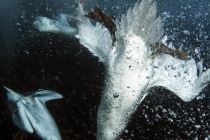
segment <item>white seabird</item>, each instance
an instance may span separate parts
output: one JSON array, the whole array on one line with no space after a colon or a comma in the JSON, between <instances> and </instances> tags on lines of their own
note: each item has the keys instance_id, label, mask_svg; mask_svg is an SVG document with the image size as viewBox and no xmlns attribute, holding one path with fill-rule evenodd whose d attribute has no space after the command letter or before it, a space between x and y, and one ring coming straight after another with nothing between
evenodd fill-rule
<instances>
[{"instance_id":1,"label":"white seabird","mask_svg":"<svg viewBox=\"0 0 210 140\"><path fill-rule=\"evenodd\" d=\"M186 102L188 102L195 98L208 84L210 80L210 69L207 69L204 73L200 62L198 68L195 61L193 58L182 60L164 52L154 53L152 48L151 47L160 42L164 33L162 19L157 16L157 8L156 3L151 0L143 0L139 3L136 3L133 8L129 8L127 13L121 17L120 21L116 20L116 33L115 31L116 41L112 44L112 38L108 30L98 22L94 26L90 21L90 19L85 16L87 12L83 10L82 4L80 2L77 9L78 17L78 32L75 36L83 46L87 48L93 55L98 57L105 67L105 79L101 102L97 115L97 140L115 140L119 138L127 125L132 115L142 101L148 94L149 90L153 87L162 87L169 90ZM199 74L197 74L197 67L199 70Z\"/></svg>"},{"instance_id":2,"label":"white seabird","mask_svg":"<svg viewBox=\"0 0 210 140\"><path fill-rule=\"evenodd\" d=\"M6 102L9 108L12 115L12 119L14 124L19 128L24 131L28 133L36 133L41 139L46 140L61 140L61 138L60 133L54 120L50 113L47 109L45 105L45 102L51 100L64 98L58 93L53 91L45 90L41 90L34 92L30 93L28 96L24 96L15 92L10 89L6 87L4 87L6 90Z\"/></svg>"}]
</instances>

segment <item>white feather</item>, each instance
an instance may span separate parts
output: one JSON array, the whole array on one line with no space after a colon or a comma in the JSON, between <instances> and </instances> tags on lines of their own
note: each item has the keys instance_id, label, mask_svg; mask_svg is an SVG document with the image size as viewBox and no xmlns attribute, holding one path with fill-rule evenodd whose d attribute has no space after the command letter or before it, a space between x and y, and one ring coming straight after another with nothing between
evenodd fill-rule
<instances>
[{"instance_id":1,"label":"white feather","mask_svg":"<svg viewBox=\"0 0 210 140\"><path fill-rule=\"evenodd\" d=\"M84 47L88 48L89 51L93 53L93 55L99 57L99 61L104 62L106 61L106 59L112 48L112 40L108 30L103 26L99 23L96 23L96 25L93 25L90 21L90 19L84 16L84 12L85 13L81 4L79 4L79 6L77 9L77 11L78 17L80 21L78 24L78 34L76 35L75 36Z\"/></svg>"},{"instance_id":2,"label":"white feather","mask_svg":"<svg viewBox=\"0 0 210 140\"><path fill-rule=\"evenodd\" d=\"M37 29L41 32L47 32L61 34L69 36L72 36L76 34L77 33L77 29L72 27L72 25L71 27L67 20L67 15L63 14L60 14L58 20L53 20L46 17L41 17L43 16L37 17L36 21L33 22L35 23L33 23Z\"/></svg>"}]
</instances>

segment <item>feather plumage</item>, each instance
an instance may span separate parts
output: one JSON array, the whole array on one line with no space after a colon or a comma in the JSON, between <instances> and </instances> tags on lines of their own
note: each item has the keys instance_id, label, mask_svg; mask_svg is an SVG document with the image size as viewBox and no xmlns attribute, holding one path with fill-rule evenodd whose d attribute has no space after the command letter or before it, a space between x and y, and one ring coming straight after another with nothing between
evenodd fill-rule
<instances>
[{"instance_id":1,"label":"feather plumage","mask_svg":"<svg viewBox=\"0 0 210 140\"><path fill-rule=\"evenodd\" d=\"M50 140L61 140L60 132L59 131L55 122L53 118L47 109L45 105L45 102L50 100L63 98L62 97L62 95L53 91L45 90L41 90L36 92L32 92L30 95L26 96L19 94L6 87L4 87L6 90L6 102L9 108L12 115L13 123L19 128L24 131L28 133L32 133L35 132L41 139Z\"/></svg>"},{"instance_id":2,"label":"feather plumage","mask_svg":"<svg viewBox=\"0 0 210 140\"><path fill-rule=\"evenodd\" d=\"M145 98L152 87L163 87L169 90L179 97L184 101L190 101L195 97L207 86L210 79L210 70L203 72L201 63L197 65L196 64L194 59L190 59L181 51L174 50L172 45L167 46L161 43L162 37L164 33L163 28L163 23L161 17L157 17L157 4L151 0L141 0L141 2L135 4L133 8L129 8L126 14L121 17L122 18L114 21L116 29L115 32L116 40L114 44L112 41L113 31L109 29L114 25L111 26L103 20L99 19L107 15L97 8L88 16L97 21L96 25L92 24L87 16L87 12L83 10L83 6L80 2L77 7L78 31L76 37L83 46L87 48L104 63L106 71L105 72L105 83L100 106L98 110L97 119L97 140L113 140L118 139L125 128L130 118L144 98ZM197 67L200 69L199 76L197 76ZM158 52L159 53L154 53L154 49ZM98 16L93 14L98 13Z\"/></svg>"}]
</instances>

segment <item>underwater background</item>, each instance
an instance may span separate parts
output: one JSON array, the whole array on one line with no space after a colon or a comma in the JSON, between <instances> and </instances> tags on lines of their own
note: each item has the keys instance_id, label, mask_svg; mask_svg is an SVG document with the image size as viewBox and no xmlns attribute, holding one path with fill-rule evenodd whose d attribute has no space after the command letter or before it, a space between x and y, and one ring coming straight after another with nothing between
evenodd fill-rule
<instances>
[{"instance_id":1,"label":"underwater background","mask_svg":"<svg viewBox=\"0 0 210 140\"><path fill-rule=\"evenodd\" d=\"M74 0L6 0L0 0L0 84L1 84L21 93L41 89L55 90L63 95L64 99L47 102L47 106L58 126L63 140L91 140L96 139L96 116L101 97L101 92L103 88L104 70L103 64L98 62L98 58L92 56L88 50L80 45L76 39L60 35L40 32L32 25L37 16L45 16L51 18L56 18L59 13L74 15L75 8L76 4ZM210 137L210 86L207 86L199 96L189 103L184 102L176 96L164 89L152 89L149 95L141 104L133 116L125 131L121 137L123 140L150 139L202 139ZM205 67L210 67L210 0L157 0L158 6L158 14L163 18L165 33L173 44L178 47L182 46L183 50L198 61L202 59ZM96 5L108 13L116 18L120 18L127 10L131 6L135 4L136 0L85 0L86 10L89 11ZM0 101L0 140L12 140L19 129L13 125L11 116L4 102ZM27 134L29 140L38 139L35 135L31 135Z\"/></svg>"}]
</instances>

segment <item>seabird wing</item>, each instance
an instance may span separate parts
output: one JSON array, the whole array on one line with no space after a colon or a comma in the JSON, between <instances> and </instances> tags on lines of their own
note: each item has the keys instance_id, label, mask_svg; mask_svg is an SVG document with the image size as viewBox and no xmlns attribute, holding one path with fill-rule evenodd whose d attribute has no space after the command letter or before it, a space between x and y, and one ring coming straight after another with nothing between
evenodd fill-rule
<instances>
[{"instance_id":1,"label":"seabird wing","mask_svg":"<svg viewBox=\"0 0 210 140\"><path fill-rule=\"evenodd\" d=\"M50 100L63 98L63 96L56 92L47 90L42 90L35 92L31 92L29 96L23 96L17 93L16 93L10 89L5 87L7 91L7 103L9 107L12 114L12 118L15 125L22 130L27 131L25 132L31 133L35 132L40 138L45 139L54 139L59 140L61 139L60 134L60 133L55 122L53 118L47 109L45 105L45 102Z\"/></svg>"},{"instance_id":2,"label":"seabird wing","mask_svg":"<svg viewBox=\"0 0 210 140\"><path fill-rule=\"evenodd\" d=\"M72 27L68 22L68 16L64 14L60 14L58 20L53 20L49 18L40 16L38 17L37 17L36 21L33 22L35 23L33 23L37 29L41 32L48 32L53 33L62 34L70 36L74 36L77 32L77 29Z\"/></svg>"},{"instance_id":3,"label":"seabird wing","mask_svg":"<svg viewBox=\"0 0 210 140\"><path fill-rule=\"evenodd\" d=\"M107 28L106 28L101 24L97 22L95 26L91 23L89 18L84 15L86 15L88 14L84 11L83 6L81 3L79 3L77 9L77 13L79 21L78 26L78 33L76 36L81 44L89 50L95 56L99 57L99 60L103 62L105 62L106 59L112 48L112 39L110 34Z\"/></svg>"},{"instance_id":4,"label":"seabird wing","mask_svg":"<svg viewBox=\"0 0 210 140\"><path fill-rule=\"evenodd\" d=\"M19 105L17 110L14 110L13 114L12 112L12 118L15 125L22 130L29 133L33 133L34 131L34 130L30 121L25 111L25 109L23 105L20 106Z\"/></svg>"},{"instance_id":5,"label":"seabird wing","mask_svg":"<svg viewBox=\"0 0 210 140\"><path fill-rule=\"evenodd\" d=\"M12 118L15 125L19 128L29 133L33 133L33 129L30 122L29 118L28 118L26 113L25 104L21 101L20 97L22 97L21 95L17 93L6 87L4 87L6 90L7 98L6 102L9 108L12 115Z\"/></svg>"},{"instance_id":6,"label":"seabird wing","mask_svg":"<svg viewBox=\"0 0 210 140\"><path fill-rule=\"evenodd\" d=\"M48 90L42 90L35 92L32 96L37 98L44 103L50 100L59 99L63 98L64 97L60 94L56 92Z\"/></svg>"},{"instance_id":7,"label":"seabird wing","mask_svg":"<svg viewBox=\"0 0 210 140\"><path fill-rule=\"evenodd\" d=\"M186 60L181 60L173 57L167 54L165 54L161 53L161 54L156 56L154 63L154 75L151 80L149 85L148 88L156 86L161 86L171 91L179 97L184 101L188 102L195 98L208 84L210 80L210 69L204 72L203 71L201 64L197 65L194 59ZM200 72L198 76L197 75L197 70L198 68Z\"/></svg>"}]
</instances>

